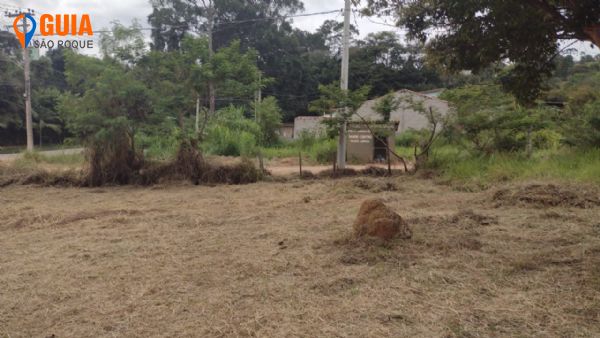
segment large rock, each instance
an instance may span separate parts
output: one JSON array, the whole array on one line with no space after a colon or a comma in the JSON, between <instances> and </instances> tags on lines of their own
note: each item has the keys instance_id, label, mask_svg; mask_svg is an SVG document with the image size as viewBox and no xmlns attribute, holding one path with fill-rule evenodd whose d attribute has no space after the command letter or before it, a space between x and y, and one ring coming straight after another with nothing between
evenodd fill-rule
<instances>
[{"instance_id":1,"label":"large rock","mask_svg":"<svg viewBox=\"0 0 600 338\"><path fill-rule=\"evenodd\" d=\"M407 239L412 238L412 231L406 222L396 213L388 207L380 199L372 199L363 202L356 220L353 226L356 236L360 237L367 236L378 237L384 240L389 240L396 237Z\"/></svg>"}]
</instances>

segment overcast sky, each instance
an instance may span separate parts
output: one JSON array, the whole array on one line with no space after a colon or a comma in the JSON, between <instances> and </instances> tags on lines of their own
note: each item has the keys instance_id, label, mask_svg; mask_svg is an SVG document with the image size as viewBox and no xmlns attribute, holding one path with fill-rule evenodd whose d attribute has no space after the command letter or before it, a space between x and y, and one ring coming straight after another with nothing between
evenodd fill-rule
<instances>
[{"instance_id":1,"label":"overcast sky","mask_svg":"<svg viewBox=\"0 0 600 338\"><path fill-rule=\"evenodd\" d=\"M130 23L137 18L143 26L148 26L147 17L152 10L148 0L40 0L32 1L10 0L0 0L0 11L17 7L34 9L39 13L49 13L90 14L94 31L109 27L111 21L117 20L126 25ZM381 23L386 20L381 18L361 18L357 15L353 15L352 23L358 26L361 36L365 36L370 33L385 30L401 31ZM336 19L340 21L343 19L341 14L334 14L295 18L293 21L295 26L303 30L314 31L327 19ZM305 13L310 13L341 9L344 5L344 0L304 0ZM579 43L574 46L580 51L597 55L599 49L592 49L589 43ZM2 16L0 22L2 26L13 25L11 21ZM388 24L394 23L389 19ZM31 7L34 2L36 7Z\"/></svg>"}]
</instances>

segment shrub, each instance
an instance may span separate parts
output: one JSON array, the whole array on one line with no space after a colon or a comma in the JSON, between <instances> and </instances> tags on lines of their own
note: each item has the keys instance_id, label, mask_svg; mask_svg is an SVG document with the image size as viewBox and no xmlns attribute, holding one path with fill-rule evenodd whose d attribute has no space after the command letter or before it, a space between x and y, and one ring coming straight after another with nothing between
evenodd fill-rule
<instances>
[{"instance_id":1,"label":"shrub","mask_svg":"<svg viewBox=\"0 0 600 338\"><path fill-rule=\"evenodd\" d=\"M560 145L563 138L562 134L559 133L552 130L545 129L538 131L534 132L532 136L533 144L535 148L544 150L551 149L557 149Z\"/></svg>"},{"instance_id":2,"label":"shrub","mask_svg":"<svg viewBox=\"0 0 600 338\"><path fill-rule=\"evenodd\" d=\"M409 129L404 132L396 136L395 143L396 141L396 146L401 147L412 147L419 141L421 133L416 130L412 129Z\"/></svg>"},{"instance_id":3,"label":"shrub","mask_svg":"<svg viewBox=\"0 0 600 338\"><path fill-rule=\"evenodd\" d=\"M250 156L256 154L257 144L255 135L245 131L235 131L223 126L215 126L209 130L207 138L204 146L207 152L211 154L225 156Z\"/></svg>"}]
</instances>

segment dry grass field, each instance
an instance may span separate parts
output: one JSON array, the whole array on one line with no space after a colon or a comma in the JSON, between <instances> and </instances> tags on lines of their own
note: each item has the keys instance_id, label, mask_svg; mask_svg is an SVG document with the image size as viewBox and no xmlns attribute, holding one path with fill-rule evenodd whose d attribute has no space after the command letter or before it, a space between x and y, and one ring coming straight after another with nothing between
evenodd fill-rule
<instances>
[{"instance_id":1,"label":"dry grass field","mask_svg":"<svg viewBox=\"0 0 600 338\"><path fill-rule=\"evenodd\" d=\"M520 184L473 193L463 192L425 180L402 178L356 178L214 187L168 186L89 189L12 186L0 188L0 337L433 337L600 337L600 209L597 191L574 187ZM411 223L414 239L387 243L352 239L350 229L362 200L377 196Z\"/></svg>"}]
</instances>

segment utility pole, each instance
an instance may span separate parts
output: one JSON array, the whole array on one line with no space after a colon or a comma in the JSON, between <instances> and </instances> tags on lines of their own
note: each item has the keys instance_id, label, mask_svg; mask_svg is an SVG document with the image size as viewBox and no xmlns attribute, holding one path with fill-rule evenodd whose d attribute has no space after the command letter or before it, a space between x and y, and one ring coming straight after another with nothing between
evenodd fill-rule
<instances>
[{"instance_id":1,"label":"utility pole","mask_svg":"<svg viewBox=\"0 0 600 338\"><path fill-rule=\"evenodd\" d=\"M27 144L27 151L33 151L34 147L31 105L31 90L30 67L30 60L29 51L23 39L23 50L25 89L24 97L25 99L25 112L26 122ZM26 11L18 12L11 14L7 13L9 18L17 18L21 17L22 21L22 26L21 26L23 38L27 35L29 26L27 15L31 16L35 15L33 10L29 9Z\"/></svg>"},{"instance_id":2,"label":"utility pole","mask_svg":"<svg viewBox=\"0 0 600 338\"><path fill-rule=\"evenodd\" d=\"M213 40L214 26L215 8L213 0L208 0L208 4L203 0L204 5L207 10L208 18L207 17L208 22L207 23L208 26L207 31L208 37L209 59L211 63L214 57ZM208 80L209 98L209 112L210 116L213 116L216 110L216 91L213 78Z\"/></svg>"},{"instance_id":3,"label":"utility pole","mask_svg":"<svg viewBox=\"0 0 600 338\"><path fill-rule=\"evenodd\" d=\"M346 94L348 90L349 66L350 21L351 4L350 0L345 0L344 19L343 45L342 58L341 80L340 83L341 88ZM337 164L339 169L345 169L346 163L346 153L347 139L346 135L347 131L347 124L344 119L340 127L337 154ZM346 116L349 108L345 107L344 116Z\"/></svg>"}]
</instances>

